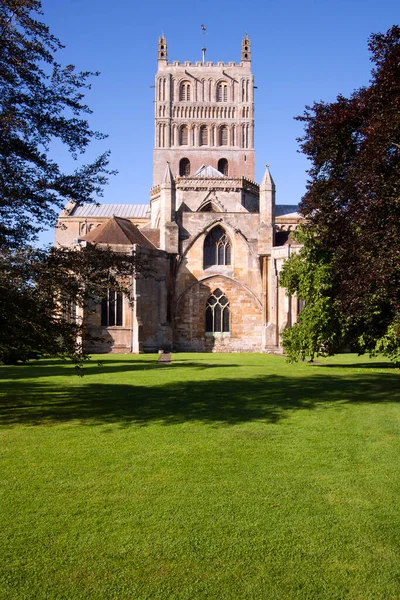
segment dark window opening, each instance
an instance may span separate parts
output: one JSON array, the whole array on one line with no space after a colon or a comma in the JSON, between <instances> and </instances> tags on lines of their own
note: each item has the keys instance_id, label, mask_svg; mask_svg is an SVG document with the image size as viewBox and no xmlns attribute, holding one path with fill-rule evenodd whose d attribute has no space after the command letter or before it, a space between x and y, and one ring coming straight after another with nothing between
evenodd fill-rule
<instances>
[{"instance_id":1,"label":"dark window opening","mask_svg":"<svg viewBox=\"0 0 400 600\"><path fill-rule=\"evenodd\" d=\"M188 145L188 127L185 125L180 128L180 145Z\"/></svg>"},{"instance_id":2,"label":"dark window opening","mask_svg":"<svg viewBox=\"0 0 400 600\"><path fill-rule=\"evenodd\" d=\"M223 158L218 161L218 171L222 173L223 175L228 176L228 160L224 158Z\"/></svg>"},{"instance_id":3,"label":"dark window opening","mask_svg":"<svg viewBox=\"0 0 400 600\"><path fill-rule=\"evenodd\" d=\"M226 333L230 332L230 314L229 301L220 289L218 287L209 297L206 305L205 320L205 328L207 333Z\"/></svg>"},{"instance_id":4,"label":"dark window opening","mask_svg":"<svg viewBox=\"0 0 400 600\"><path fill-rule=\"evenodd\" d=\"M219 212L219 211L215 209L214 204L213 206L212 202L208 202L201 208L200 212Z\"/></svg>"},{"instance_id":5,"label":"dark window opening","mask_svg":"<svg viewBox=\"0 0 400 600\"><path fill-rule=\"evenodd\" d=\"M219 134L219 141L221 146L229 145L228 144L228 130L226 126L222 126L220 129Z\"/></svg>"},{"instance_id":6,"label":"dark window opening","mask_svg":"<svg viewBox=\"0 0 400 600\"><path fill-rule=\"evenodd\" d=\"M106 297L102 299L101 306L101 326L122 326L123 322L123 296L121 292L117 292L113 290L109 290Z\"/></svg>"},{"instance_id":7,"label":"dark window opening","mask_svg":"<svg viewBox=\"0 0 400 600\"><path fill-rule=\"evenodd\" d=\"M200 129L200 145L208 145L208 130L206 126L202 126Z\"/></svg>"},{"instance_id":8,"label":"dark window opening","mask_svg":"<svg viewBox=\"0 0 400 600\"><path fill-rule=\"evenodd\" d=\"M70 323L72 323L76 322L76 306L72 299L68 298L63 301L62 306L62 316L64 320Z\"/></svg>"},{"instance_id":9,"label":"dark window opening","mask_svg":"<svg viewBox=\"0 0 400 600\"><path fill-rule=\"evenodd\" d=\"M179 175L182 176L189 176L190 174L190 160L186 158L182 158L180 161L179 166Z\"/></svg>"}]
</instances>

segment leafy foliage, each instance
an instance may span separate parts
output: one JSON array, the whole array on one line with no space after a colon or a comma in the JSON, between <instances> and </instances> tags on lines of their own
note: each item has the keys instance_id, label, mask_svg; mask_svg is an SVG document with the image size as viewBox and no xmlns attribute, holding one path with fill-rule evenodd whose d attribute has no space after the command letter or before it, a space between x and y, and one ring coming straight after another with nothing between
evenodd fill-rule
<instances>
[{"instance_id":1,"label":"leafy foliage","mask_svg":"<svg viewBox=\"0 0 400 600\"><path fill-rule=\"evenodd\" d=\"M104 138L102 134L91 130L86 117L92 112L84 101L84 93L90 88L89 79L94 73L76 71L73 65L61 66L55 59L55 55L63 46L50 32L46 25L36 20L33 16L42 14L40 0L3 0L0 4L0 240L0 246L15 247L34 239L43 226L54 225L58 210L69 198L79 203L90 200L94 195L99 195L108 175L108 154L103 154L92 164L79 167L73 174L65 174L50 156L49 149L52 141L59 139L74 157L86 150L91 140Z\"/></svg>"},{"instance_id":2,"label":"leafy foliage","mask_svg":"<svg viewBox=\"0 0 400 600\"><path fill-rule=\"evenodd\" d=\"M92 201L101 194L108 175L108 153L103 154L92 163L81 166L72 174L64 173L51 154L51 142L59 141L74 158L85 151L92 139L103 139L104 135L91 129L87 120L91 112L84 99L85 92L90 88L90 78L97 73L76 71L73 65L61 66L55 59L56 53L64 47L36 17L42 15L40 0L2 0L0 4L0 324L0 362L14 362L45 354L83 357L81 343L82 323L70 319L65 305L81 306L92 300L99 300L109 286L124 291L124 283L137 273L138 262L134 256L125 256L94 248L37 250L31 246L40 231L49 226L54 226L59 209L69 199L78 204Z\"/></svg>"},{"instance_id":3,"label":"leafy foliage","mask_svg":"<svg viewBox=\"0 0 400 600\"><path fill-rule=\"evenodd\" d=\"M283 342L286 354L290 362L294 362L300 358L304 360L308 357L313 361L315 354L334 354L340 346L344 333L341 321L338 317L337 304L335 300L335 284L332 275L332 253L322 248L317 238L309 238L307 228L300 228L296 234L297 240L303 244L299 253L284 263L280 280L281 285L287 289L288 295L297 294L304 304L296 324L283 332Z\"/></svg>"},{"instance_id":4,"label":"leafy foliage","mask_svg":"<svg viewBox=\"0 0 400 600\"><path fill-rule=\"evenodd\" d=\"M45 354L67 356L79 361L85 357L81 343L83 331L82 320L75 317L75 308L85 307L85 311L90 312L90 307L101 300L106 289L117 289L129 296L131 278L137 275L138 264L145 271L145 266L132 255L117 254L109 250L99 250L91 245L80 250L65 248L53 248L46 250L27 248L17 251L4 252L0 257L0 319L2 323L0 330L0 359L5 363L14 363ZM69 307L73 307L72 314Z\"/></svg>"},{"instance_id":5,"label":"leafy foliage","mask_svg":"<svg viewBox=\"0 0 400 600\"><path fill-rule=\"evenodd\" d=\"M306 218L304 248L298 257L291 259L292 265L285 268L284 283L307 302L307 308L292 331L285 334L284 343L292 358L319 351L326 343L329 348L333 327L337 340L346 334L349 342L361 352L380 350L395 358L400 352L399 324L400 318L400 49L400 28L395 26L385 34L375 34L370 37L369 46L374 64L370 86L354 91L350 98L339 96L334 103L317 102L297 119L305 123L305 135L300 141L302 150L312 162L307 190L299 208ZM312 295L303 296L311 265L316 270ZM329 285L327 289L324 277L320 278L322 263L329 265ZM314 319L317 311L325 311L326 323L319 319ZM326 298L328 290L332 300L326 306L321 304L321 297ZM316 250L317 247L325 258L321 264L321 255ZM311 345L304 340L310 340L311 332L313 341Z\"/></svg>"}]
</instances>

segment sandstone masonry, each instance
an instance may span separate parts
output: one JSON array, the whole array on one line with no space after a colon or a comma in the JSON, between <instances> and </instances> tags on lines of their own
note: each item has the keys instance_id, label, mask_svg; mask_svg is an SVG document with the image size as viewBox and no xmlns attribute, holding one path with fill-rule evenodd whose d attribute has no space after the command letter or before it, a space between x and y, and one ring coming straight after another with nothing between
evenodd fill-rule
<instances>
[{"instance_id":1,"label":"sandstone masonry","mask_svg":"<svg viewBox=\"0 0 400 600\"><path fill-rule=\"evenodd\" d=\"M251 71L251 51L250 40L246 34L242 42L240 63L168 63L166 37L160 37L158 43L158 68L155 85L155 144L153 156L153 186L150 192L150 205L67 205L60 215L55 241L62 245L89 243L112 247L116 252L135 252L152 266L151 277L140 276L131 282L134 302L118 297L111 291L101 305L80 314L88 330L87 349L92 352L132 352L157 351L162 348L186 351L279 351L282 330L296 321L299 307L297 299L288 297L278 284L279 273L285 259L298 249L291 239L291 232L301 220L294 205L275 205L275 185L267 165L261 185L255 183L254 122L254 80Z\"/></svg>"}]
</instances>

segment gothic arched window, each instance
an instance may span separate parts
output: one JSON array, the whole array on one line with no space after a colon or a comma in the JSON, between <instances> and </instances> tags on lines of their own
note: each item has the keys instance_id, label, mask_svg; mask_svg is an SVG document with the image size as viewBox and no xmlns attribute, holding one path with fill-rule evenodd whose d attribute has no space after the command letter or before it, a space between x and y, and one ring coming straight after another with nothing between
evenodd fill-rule
<instances>
[{"instance_id":1,"label":"gothic arched window","mask_svg":"<svg viewBox=\"0 0 400 600\"><path fill-rule=\"evenodd\" d=\"M223 228L219 226L216 226L209 232L204 241L203 258L204 268L214 265L231 265L231 244L229 238Z\"/></svg>"},{"instance_id":2,"label":"gothic arched window","mask_svg":"<svg viewBox=\"0 0 400 600\"><path fill-rule=\"evenodd\" d=\"M191 86L189 82L183 82L180 84L179 93L179 100L182 101L190 101L191 99Z\"/></svg>"},{"instance_id":3,"label":"gothic arched window","mask_svg":"<svg viewBox=\"0 0 400 600\"><path fill-rule=\"evenodd\" d=\"M222 126L219 131L219 145L222 146L228 145L228 129L226 126Z\"/></svg>"},{"instance_id":4,"label":"gothic arched window","mask_svg":"<svg viewBox=\"0 0 400 600\"><path fill-rule=\"evenodd\" d=\"M179 143L180 141L180 145L188 145L188 127L185 125L183 125L180 129L179 132L180 136Z\"/></svg>"},{"instance_id":5,"label":"gothic arched window","mask_svg":"<svg viewBox=\"0 0 400 600\"><path fill-rule=\"evenodd\" d=\"M228 176L228 160L224 158L221 158L218 162L218 171L223 174L223 175Z\"/></svg>"},{"instance_id":6,"label":"gothic arched window","mask_svg":"<svg viewBox=\"0 0 400 600\"><path fill-rule=\"evenodd\" d=\"M183 158L180 160L179 167L179 175L182 176L189 176L190 174L190 160L187 158Z\"/></svg>"},{"instance_id":7,"label":"gothic arched window","mask_svg":"<svg viewBox=\"0 0 400 600\"><path fill-rule=\"evenodd\" d=\"M230 330L230 314L229 301L220 289L218 287L210 296L207 300L205 318L205 327L206 333L228 333Z\"/></svg>"}]
</instances>

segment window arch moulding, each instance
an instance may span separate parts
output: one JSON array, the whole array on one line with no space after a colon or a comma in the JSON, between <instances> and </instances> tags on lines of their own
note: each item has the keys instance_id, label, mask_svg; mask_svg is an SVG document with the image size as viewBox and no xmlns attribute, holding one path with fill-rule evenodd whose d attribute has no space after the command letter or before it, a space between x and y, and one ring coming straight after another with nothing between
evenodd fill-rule
<instances>
[{"instance_id":1,"label":"window arch moulding","mask_svg":"<svg viewBox=\"0 0 400 600\"><path fill-rule=\"evenodd\" d=\"M212 266L227 266L232 264L232 246L231 241L224 228L218 225L210 230L204 241L203 250L203 268L205 269Z\"/></svg>"}]
</instances>

